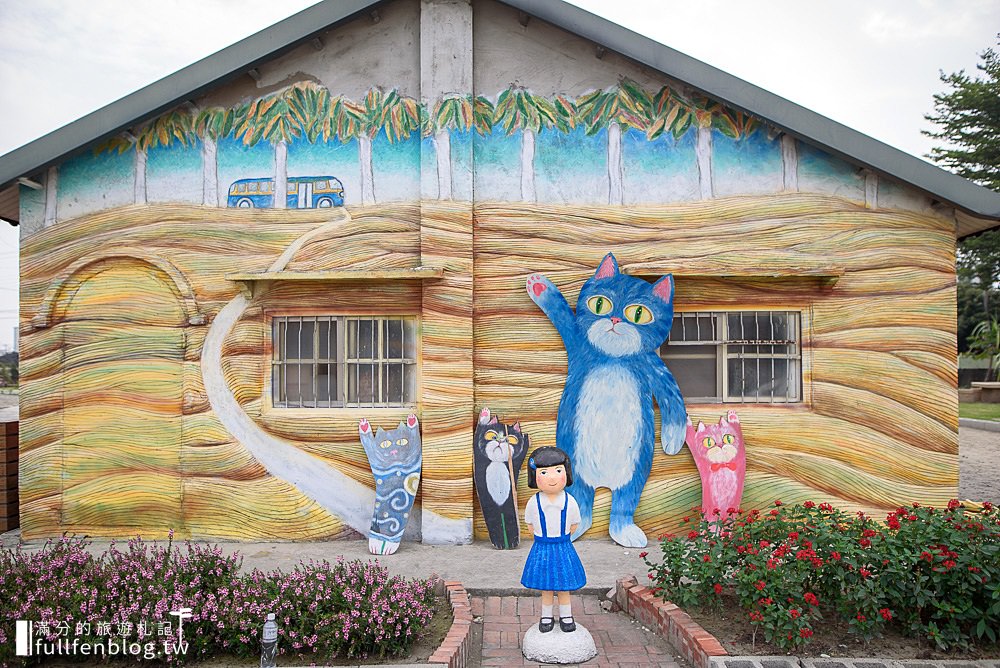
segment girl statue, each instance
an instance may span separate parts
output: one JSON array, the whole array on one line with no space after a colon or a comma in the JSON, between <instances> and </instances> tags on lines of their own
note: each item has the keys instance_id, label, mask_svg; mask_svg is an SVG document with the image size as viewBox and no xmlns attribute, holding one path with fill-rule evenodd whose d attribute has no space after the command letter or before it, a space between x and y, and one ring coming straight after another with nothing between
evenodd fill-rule
<instances>
[{"instance_id":1,"label":"girl statue","mask_svg":"<svg viewBox=\"0 0 1000 668\"><path fill-rule=\"evenodd\" d=\"M553 593L558 592L560 630L571 633L577 629L571 611L570 592L582 588L586 582L586 573L571 541L571 536L581 519L580 509L575 498L564 490L574 482L569 458L564 451L556 447L542 447L533 451L528 461L528 486L539 491L527 503L523 519L535 537L521 577L521 584L527 588L542 590L542 612L538 627L540 632L547 633L554 629L553 606Z\"/></svg>"}]
</instances>

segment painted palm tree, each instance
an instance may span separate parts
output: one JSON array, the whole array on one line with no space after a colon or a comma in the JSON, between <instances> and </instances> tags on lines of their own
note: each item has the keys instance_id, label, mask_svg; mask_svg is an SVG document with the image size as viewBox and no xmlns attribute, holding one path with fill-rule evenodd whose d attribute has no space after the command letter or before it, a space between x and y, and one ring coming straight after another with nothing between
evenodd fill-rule
<instances>
[{"instance_id":1,"label":"painted palm tree","mask_svg":"<svg viewBox=\"0 0 1000 668\"><path fill-rule=\"evenodd\" d=\"M158 146L168 147L176 140L185 146L193 137L193 118L190 113L177 109L164 114L143 126L135 135L123 133L110 138L95 148L93 153L114 152L121 154L130 149L135 150L134 173L134 204L145 204L147 200L146 175L148 151Z\"/></svg>"},{"instance_id":2,"label":"painted palm tree","mask_svg":"<svg viewBox=\"0 0 1000 668\"><path fill-rule=\"evenodd\" d=\"M521 130L521 201L530 202L537 200L535 181L534 160L536 135L542 128L555 126L562 121L553 102L543 97L534 95L520 86L512 85L498 95L491 127L499 125L509 137L517 130Z\"/></svg>"},{"instance_id":3,"label":"painted palm tree","mask_svg":"<svg viewBox=\"0 0 1000 668\"><path fill-rule=\"evenodd\" d=\"M343 100L344 112L351 118L338 121L343 127L345 135L341 136L342 141L348 138L348 133L358 140L361 171L362 201L365 206L376 202L372 164L372 142L380 131L384 131L387 139L392 143L406 139L421 128L421 109L417 100L400 95L395 89L385 93L379 88L372 88L367 93L362 104Z\"/></svg>"},{"instance_id":4,"label":"painted palm tree","mask_svg":"<svg viewBox=\"0 0 1000 668\"><path fill-rule=\"evenodd\" d=\"M475 126L475 99L471 96L454 95L443 98L434 105L433 113L428 116L424 125L424 134L432 137L436 155L438 186L438 199L445 200L452 199L453 178L451 156L450 134L452 130L465 131Z\"/></svg>"},{"instance_id":5,"label":"painted palm tree","mask_svg":"<svg viewBox=\"0 0 1000 668\"><path fill-rule=\"evenodd\" d=\"M304 133L299 120L292 108L295 91L305 84L297 84L290 87L253 101L246 108L245 112L240 111L235 127L235 135L242 138L243 143L248 146L253 146L263 139L269 141L274 148L275 162L273 207L278 208L287 208L287 154L288 144Z\"/></svg>"},{"instance_id":6,"label":"painted palm tree","mask_svg":"<svg viewBox=\"0 0 1000 668\"><path fill-rule=\"evenodd\" d=\"M700 194L702 199L711 199L714 195L714 183L712 175L712 130L716 129L726 136L736 140L749 136L758 126L755 118L742 112L727 107L721 103L703 96L695 96L688 106L694 125L697 129L696 154L699 173Z\"/></svg>"},{"instance_id":7,"label":"painted palm tree","mask_svg":"<svg viewBox=\"0 0 1000 668\"><path fill-rule=\"evenodd\" d=\"M608 134L608 152L609 204L622 204L624 198L623 175L623 164L621 142L622 132L632 128L646 132L651 123L652 99L648 92L635 82L624 78L617 86L611 89L594 91L584 95L576 101L576 107L581 123L585 126L587 135L593 135L606 127Z\"/></svg>"},{"instance_id":8,"label":"painted palm tree","mask_svg":"<svg viewBox=\"0 0 1000 668\"><path fill-rule=\"evenodd\" d=\"M215 207L219 205L218 175L217 142L233 133L240 107L235 107L227 109L222 107L212 107L200 111L195 117L193 129L195 135L202 141L203 193L203 205Z\"/></svg>"}]
</instances>

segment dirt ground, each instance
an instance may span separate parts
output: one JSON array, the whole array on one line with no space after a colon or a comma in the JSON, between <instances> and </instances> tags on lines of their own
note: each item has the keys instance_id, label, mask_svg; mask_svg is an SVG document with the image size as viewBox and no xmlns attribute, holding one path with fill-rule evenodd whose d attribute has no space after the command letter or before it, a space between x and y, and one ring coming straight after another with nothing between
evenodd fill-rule
<instances>
[{"instance_id":1,"label":"dirt ground","mask_svg":"<svg viewBox=\"0 0 1000 668\"><path fill-rule=\"evenodd\" d=\"M996 504L1000 504L1000 438L1000 432L995 432L961 427L959 431L960 455L960 469L959 498L982 502L989 501Z\"/></svg>"}]
</instances>

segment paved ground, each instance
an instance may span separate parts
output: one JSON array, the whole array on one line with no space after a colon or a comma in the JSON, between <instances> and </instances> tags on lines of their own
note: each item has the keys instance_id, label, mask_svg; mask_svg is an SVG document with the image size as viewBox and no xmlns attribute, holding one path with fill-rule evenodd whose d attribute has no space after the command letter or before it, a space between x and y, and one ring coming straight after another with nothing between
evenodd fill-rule
<instances>
[{"instance_id":1,"label":"paved ground","mask_svg":"<svg viewBox=\"0 0 1000 668\"><path fill-rule=\"evenodd\" d=\"M675 654L671 645L654 633L644 629L624 614L603 612L600 608L598 595L573 595L571 599L575 620L592 632L599 654L582 666L609 666L621 668L681 668L689 664ZM529 627L538 623L541 605L539 596L520 597L516 596L472 597L472 612L475 618L482 615L481 658L474 656L470 666L539 666L523 659L519 642ZM475 638L473 649L477 649L479 639Z\"/></svg>"},{"instance_id":2,"label":"paved ground","mask_svg":"<svg viewBox=\"0 0 1000 668\"><path fill-rule=\"evenodd\" d=\"M959 429L960 454L960 469L959 498L977 501L988 501L1000 505L1000 432L966 428Z\"/></svg>"}]
</instances>

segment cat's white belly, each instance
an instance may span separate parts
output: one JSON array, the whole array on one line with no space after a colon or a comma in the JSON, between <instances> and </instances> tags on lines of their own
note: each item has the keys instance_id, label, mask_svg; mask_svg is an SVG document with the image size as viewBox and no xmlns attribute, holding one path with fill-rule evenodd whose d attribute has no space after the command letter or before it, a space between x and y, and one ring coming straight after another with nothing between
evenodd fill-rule
<instances>
[{"instance_id":1,"label":"cat's white belly","mask_svg":"<svg viewBox=\"0 0 1000 668\"><path fill-rule=\"evenodd\" d=\"M640 447L638 441L641 418L641 406L637 382L627 370L606 366L591 370L582 384L574 427L576 436L576 457L574 475L590 486L616 489L626 484L632 478Z\"/></svg>"}]
</instances>

